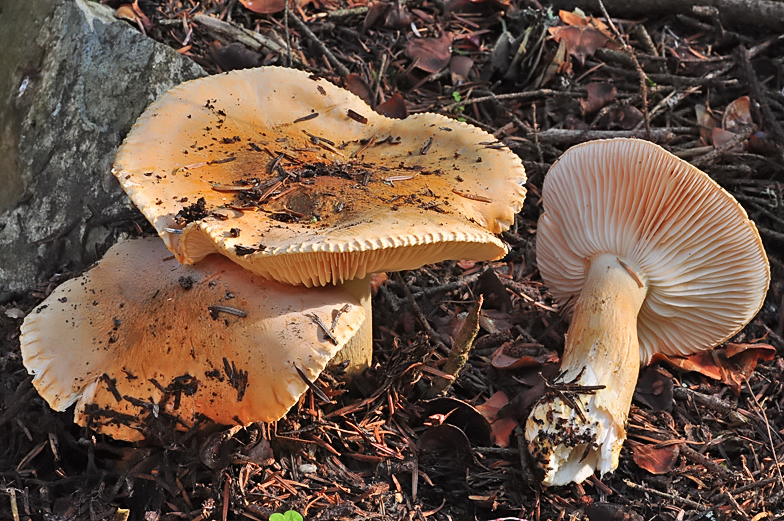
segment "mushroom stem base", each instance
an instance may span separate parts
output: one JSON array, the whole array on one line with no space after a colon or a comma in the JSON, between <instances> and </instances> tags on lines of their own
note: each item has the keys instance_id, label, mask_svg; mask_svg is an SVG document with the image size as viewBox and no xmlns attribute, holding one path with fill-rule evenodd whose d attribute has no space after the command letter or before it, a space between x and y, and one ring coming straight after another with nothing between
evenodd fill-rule
<instances>
[{"instance_id":1,"label":"mushroom stem base","mask_svg":"<svg viewBox=\"0 0 784 521\"><path fill-rule=\"evenodd\" d=\"M640 355L637 331L637 316L647 292L647 279L632 263L604 253L593 258L567 334L560 376L534 408L526 424L526 436L533 459L545 473L544 484L550 486L582 481L598 470L603 474L617 469L621 447L626 437L625 426L640 366Z\"/></svg>"}]
</instances>

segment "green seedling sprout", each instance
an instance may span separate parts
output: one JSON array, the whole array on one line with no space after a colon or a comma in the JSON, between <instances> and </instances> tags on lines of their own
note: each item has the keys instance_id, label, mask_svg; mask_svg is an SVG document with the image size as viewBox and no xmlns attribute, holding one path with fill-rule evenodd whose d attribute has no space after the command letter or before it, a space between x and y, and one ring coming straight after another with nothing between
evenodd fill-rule
<instances>
[{"instance_id":1,"label":"green seedling sprout","mask_svg":"<svg viewBox=\"0 0 784 521\"><path fill-rule=\"evenodd\" d=\"M292 510L289 510L282 514L280 513L274 513L270 516L269 521L303 521L303 516L297 512Z\"/></svg>"}]
</instances>

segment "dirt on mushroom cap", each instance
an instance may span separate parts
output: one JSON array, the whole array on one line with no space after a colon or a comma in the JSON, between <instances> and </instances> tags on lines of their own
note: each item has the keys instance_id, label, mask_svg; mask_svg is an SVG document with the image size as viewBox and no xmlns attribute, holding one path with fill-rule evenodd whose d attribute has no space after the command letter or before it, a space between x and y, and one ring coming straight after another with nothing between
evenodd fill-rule
<instances>
[{"instance_id":1,"label":"dirt on mushroom cap","mask_svg":"<svg viewBox=\"0 0 784 521\"><path fill-rule=\"evenodd\" d=\"M142 115L118 153L114 171L124 188L182 261L193 262L216 249L260 274L288 282L318 285L363 276L366 260L374 261L367 271L405 268L469 255L476 260L496 258L506 253L505 246L493 235L509 227L523 203L525 175L520 159L485 132L442 116L421 113L400 121L379 116L353 94L301 71L271 67L232 73L189 82L167 93ZM321 273L310 277L298 274L293 265L322 262L311 259L273 259L277 256L316 252L370 253L337 266L321 266ZM415 259L402 260L401 254L379 253L398 245L420 246ZM188 209L203 198L206 215L190 220ZM423 256L427 244L446 243L437 248ZM165 230L184 230L181 238Z\"/></svg>"},{"instance_id":2,"label":"dirt on mushroom cap","mask_svg":"<svg viewBox=\"0 0 784 521\"><path fill-rule=\"evenodd\" d=\"M297 288L262 279L221 256L213 256L194 266L179 265L158 238L120 242L90 271L57 287L47 300L27 317L22 328L21 348L25 365L34 376L33 384L54 409L63 410L77 401L76 422L117 438L131 440L162 436L166 429L190 427L202 416L218 423L244 425L254 421L271 421L282 417L308 387L296 369L312 381L359 328L365 318L362 306L342 288ZM311 315L330 325L337 313L339 317L330 338Z\"/></svg>"}]
</instances>

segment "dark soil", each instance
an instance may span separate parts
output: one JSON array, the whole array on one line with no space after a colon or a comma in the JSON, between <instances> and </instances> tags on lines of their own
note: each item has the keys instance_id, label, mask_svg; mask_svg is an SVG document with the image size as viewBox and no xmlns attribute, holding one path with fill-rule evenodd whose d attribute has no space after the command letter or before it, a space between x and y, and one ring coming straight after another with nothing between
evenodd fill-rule
<instances>
[{"instance_id":1,"label":"dark soil","mask_svg":"<svg viewBox=\"0 0 784 521\"><path fill-rule=\"evenodd\" d=\"M495 263L447 263L389 277L373 298L375 358L371 369L348 385L338 372L324 374L316 384L332 400L328 404L309 391L283 420L241 429L216 428L169 435L166 444L125 444L73 425L73 412L56 413L38 396L21 361L18 332L24 316L70 274L53 276L19 301L3 306L0 322L0 520L267 520L272 513L294 510L311 519L469 520L473 519L698 521L723 519L765 521L784 518L784 387L783 383L784 252L784 39L764 24L737 26L723 24L714 12L629 17L618 11L592 22L523 0L414 0L402 5L377 2L370 6L317 0L287 14L255 14L236 0L140 1L134 25L197 61L211 73L264 64L294 64L349 88L385 114L435 111L480 126L521 156L528 173L528 198L512 229L502 236L513 248L507 257ZM568 487L542 488L535 475L519 428L534 401L548 389L540 375L554 377L568 321L559 316L536 268L535 245L542 181L549 167L570 145L590 139L630 135L652 140L704 170L739 200L758 227L771 262L772 282L759 315L726 346L687 366L657 365L642 372L618 470ZM450 402L424 400L432 384L441 378L447 345L478 296L485 295L481 328L468 363L449 390ZM498 390L510 398L492 426L469 405L481 405ZM240 27L283 41L280 53L241 44ZM505 370L493 355L506 342L513 361L526 354L529 366ZM229 24L220 34L198 21L198 15L209 15ZM712 363L720 380L702 375ZM140 213L131 234L146 227Z\"/></svg>"}]
</instances>

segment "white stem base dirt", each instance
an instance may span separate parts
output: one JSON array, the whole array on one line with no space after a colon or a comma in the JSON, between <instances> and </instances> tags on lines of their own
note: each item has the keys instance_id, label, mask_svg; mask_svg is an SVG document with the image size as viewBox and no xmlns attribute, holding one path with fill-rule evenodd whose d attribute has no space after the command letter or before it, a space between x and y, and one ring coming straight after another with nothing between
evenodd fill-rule
<instances>
[{"instance_id":1,"label":"white stem base dirt","mask_svg":"<svg viewBox=\"0 0 784 521\"><path fill-rule=\"evenodd\" d=\"M580 483L598 470L604 474L617 468L621 448L626 436L625 426L640 367L640 356L637 332L637 316L647 292L647 280L640 270L630 262L607 253L592 258L583 290L575 306L574 316L566 336L561 372L553 386L606 386L592 394L573 390L549 391L535 406L526 423L526 437L532 457L544 474L543 483L547 486L565 485L570 482ZM579 413L572 404L581 408Z\"/></svg>"}]
</instances>

